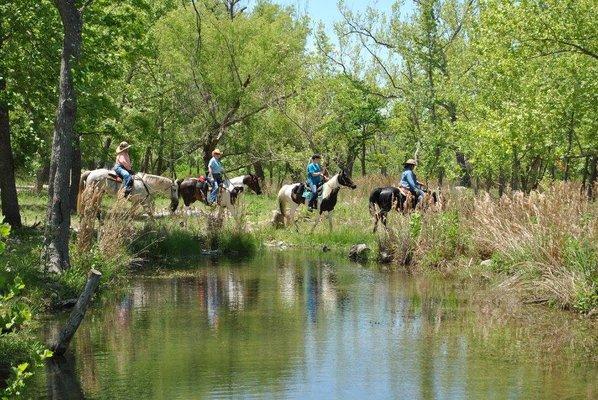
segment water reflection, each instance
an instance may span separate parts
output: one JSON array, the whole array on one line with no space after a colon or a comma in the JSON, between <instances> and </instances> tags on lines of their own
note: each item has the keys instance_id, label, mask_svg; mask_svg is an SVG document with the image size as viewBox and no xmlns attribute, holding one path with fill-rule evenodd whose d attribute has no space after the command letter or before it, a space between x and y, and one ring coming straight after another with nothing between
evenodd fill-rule
<instances>
[{"instance_id":1,"label":"water reflection","mask_svg":"<svg viewBox=\"0 0 598 400\"><path fill-rule=\"evenodd\" d=\"M277 253L245 264L207 264L194 271L185 271L162 278L135 278L126 294L107 304L103 310L93 310L77 334L74 344L77 375L73 373L72 362L66 369L65 385L58 384L57 374L49 369L45 382L40 382L40 397L54 398L65 389L77 398L104 399L181 399L235 397L314 398L407 398L412 399L461 398L528 398L595 397L596 368L586 366L578 370L545 368L544 364L526 362L525 356L534 343L534 335L515 326L480 329L478 317L467 301L468 294L445 282L414 279L399 273L387 274L348 265L334 258L323 260Z\"/></svg>"}]
</instances>

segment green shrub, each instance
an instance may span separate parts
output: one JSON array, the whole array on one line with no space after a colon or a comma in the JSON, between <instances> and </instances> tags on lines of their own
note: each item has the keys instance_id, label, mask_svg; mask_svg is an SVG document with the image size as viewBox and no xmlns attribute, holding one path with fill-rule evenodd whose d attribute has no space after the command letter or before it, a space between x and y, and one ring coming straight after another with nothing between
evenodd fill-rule
<instances>
[{"instance_id":1,"label":"green shrub","mask_svg":"<svg viewBox=\"0 0 598 400\"><path fill-rule=\"evenodd\" d=\"M258 240L252 233L225 230L219 233L217 237L217 247L223 254L231 256L249 257L256 254L258 247Z\"/></svg>"}]
</instances>

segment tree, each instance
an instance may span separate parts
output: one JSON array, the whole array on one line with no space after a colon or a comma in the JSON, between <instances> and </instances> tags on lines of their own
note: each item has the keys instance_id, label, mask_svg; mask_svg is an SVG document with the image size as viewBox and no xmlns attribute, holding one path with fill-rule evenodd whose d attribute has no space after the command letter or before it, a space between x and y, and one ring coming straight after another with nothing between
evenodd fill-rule
<instances>
[{"instance_id":1,"label":"tree","mask_svg":"<svg viewBox=\"0 0 598 400\"><path fill-rule=\"evenodd\" d=\"M52 148L52 154L50 172L49 199L47 213L47 223L45 237L44 262L48 271L58 273L70 267L69 251L70 221L71 204L69 198L70 179L76 116L76 96L73 78L73 70L79 57L82 37L83 17L83 12L89 1L78 8L75 0L56 0L55 4L57 8L63 25L64 35L61 63L59 89L59 97Z\"/></svg>"},{"instance_id":2,"label":"tree","mask_svg":"<svg viewBox=\"0 0 598 400\"><path fill-rule=\"evenodd\" d=\"M210 8L210 2L200 3L193 1L191 7L182 7L171 13L158 24L156 32L161 63L171 76L178 104L174 107L184 120L184 130L193 134L194 138L187 141L189 150L201 148L204 165L211 159L211 152L227 135L233 127L245 123L258 114L295 95L293 84L301 67L307 30L303 21L294 20L288 10L266 2L259 2L251 12L244 12L238 1L216 2Z\"/></svg>"}]
</instances>

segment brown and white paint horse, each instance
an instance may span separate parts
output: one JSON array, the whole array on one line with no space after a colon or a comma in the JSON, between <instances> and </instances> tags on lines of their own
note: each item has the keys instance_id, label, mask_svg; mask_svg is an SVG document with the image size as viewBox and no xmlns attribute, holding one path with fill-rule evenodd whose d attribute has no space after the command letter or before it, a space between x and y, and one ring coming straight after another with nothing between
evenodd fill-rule
<instances>
[{"instance_id":1,"label":"brown and white paint horse","mask_svg":"<svg viewBox=\"0 0 598 400\"><path fill-rule=\"evenodd\" d=\"M320 221L324 212L326 212L330 231L332 231L332 214L337 203L339 190L343 187L356 188L356 186L345 171L341 171L324 183L321 189L322 194L318 201L317 208L318 214L315 222L311 230L312 233ZM303 198L303 193L305 189L305 184L301 183L295 183L293 184L283 185L279 191L278 195L279 211L284 216L286 225L294 224L295 228L299 231L298 225L295 219L295 213L298 207L302 204L307 204L308 200ZM286 212L287 205L289 209L288 215Z\"/></svg>"},{"instance_id":2,"label":"brown and white paint horse","mask_svg":"<svg viewBox=\"0 0 598 400\"><path fill-rule=\"evenodd\" d=\"M252 174L240 176L224 181L219 190L218 203L221 209L228 209L232 214L236 214L236 206L239 195L247 188L251 190L258 195L262 194L259 177ZM196 178L188 178L183 181L177 180L179 189L178 193L184 204L184 212L188 214L190 211L190 206L197 201L208 204L207 199L211 189L207 181L203 181Z\"/></svg>"}]
</instances>

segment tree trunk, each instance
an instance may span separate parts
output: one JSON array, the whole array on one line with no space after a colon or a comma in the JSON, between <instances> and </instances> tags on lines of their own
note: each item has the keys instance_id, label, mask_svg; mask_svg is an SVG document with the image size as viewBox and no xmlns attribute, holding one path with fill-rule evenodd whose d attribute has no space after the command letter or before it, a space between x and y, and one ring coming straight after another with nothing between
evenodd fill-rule
<instances>
[{"instance_id":1,"label":"tree trunk","mask_svg":"<svg viewBox=\"0 0 598 400\"><path fill-rule=\"evenodd\" d=\"M518 158L518 153L515 147L512 150L512 159L511 182L511 190L519 190L520 186L519 184L520 172L520 162Z\"/></svg>"},{"instance_id":2,"label":"tree trunk","mask_svg":"<svg viewBox=\"0 0 598 400\"><path fill-rule=\"evenodd\" d=\"M8 104L5 93L6 91L6 82L2 73L0 73L0 173L0 194L2 214L4 215L3 221L9 224L14 228L18 228L22 226L20 211L18 201L15 179L15 173L14 162L11 145L9 111Z\"/></svg>"},{"instance_id":3,"label":"tree trunk","mask_svg":"<svg viewBox=\"0 0 598 400\"><path fill-rule=\"evenodd\" d=\"M75 0L55 0L55 4L59 12L64 31L64 38L61 59L59 95L52 148L49 188L49 196L43 258L44 264L48 271L58 273L70 267L69 253L70 215L69 184L73 153L74 128L76 117L76 96L72 74L73 64L77 61L80 51L82 26L83 24L81 12L76 6Z\"/></svg>"},{"instance_id":4,"label":"tree trunk","mask_svg":"<svg viewBox=\"0 0 598 400\"><path fill-rule=\"evenodd\" d=\"M466 187L471 187L472 183L471 174L471 164L467 160L464 153L457 151L456 154L456 158L457 162L461 169L460 185Z\"/></svg>"},{"instance_id":5,"label":"tree trunk","mask_svg":"<svg viewBox=\"0 0 598 400\"><path fill-rule=\"evenodd\" d=\"M41 193L44 184L48 184L49 180L50 168L50 163L48 159L43 159L43 166L36 171L36 175L35 190L36 193Z\"/></svg>"},{"instance_id":6,"label":"tree trunk","mask_svg":"<svg viewBox=\"0 0 598 400\"><path fill-rule=\"evenodd\" d=\"M263 182L265 179L265 172L262 163L259 161L258 161L254 163L254 167L255 173L260 179Z\"/></svg>"},{"instance_id":7,"label":"tree trunk","mask_svg":"<svg viewBox=\"0 0 598 400\"><path fill-rule=\"evenodd\" d=\"M76 332L85 315L87 309L93 295L99 283L102 274L93 268L89 273L87 282L74 307L66 323L55 342L50 347L53 352L55 357L63 355L66 351L72 338Z\"/></svg>"},{"instance_id":8,"label":"tree trunk","mask_svg":"<svg viewBox=\"0 0 598 400\"><path fill-rule=\"evenodd\" d=\"M152 156L151 150L151 146L147 146L143 159L142 163L141 168L140 167L141 172L148 173L151 163L151 154Z\"/></svg>"},{"instance_id":9,"label":"tree trunk","mask_svg":"<svg viewBox=\"0 0 598 400\"><path fill-rule=\"evenodd\" d=\"M498 184L498 191L499 197L502 197L504 193L506 185L506 178L504 170L504 168L501 164L499 171Z\"/></svg>"},{"instance_id":10,"label":"tree trunk","mask_svg":"<svg viewBox=\"0 0 598 400\"><path fill-rule=\"evenodd\" d=\"M74 214L76 212L77 204L77 198L79 186L79 181L81 176L82 162L82 158L80 144L80 138L76 133L74 137L73 150L73 154L71 170L70 185L70 194L69 196L70 200L71 210Z\"/></svg>"},{"instance_id":11,"label":"tree trunk","mask_svg":"<svg viewBox=\"0 0 598 400\"><path fill-rule=\"evenodd\" d=\"M598 155L592 155L589 163L590 167L589 178L587 192L587 197L592 200L595 199L596 193L594 193L594 186L598 184Z\"/></svg>"},{"instance_id":12,"label":"tree trunk","mask_svg":"<svg viewBox=\"0 0 598 400\"><path fill-rule=\"evenodd\" d=\"M361 147L361 172L362 176L366 176L366 145L365 140L364 140Z\"/></svg>"},{"instance_id":13,"label":"tree trunk","mask_svg":"<svg viewBox=\"0 0 598 400\"><path fill-rule=\"evenodd\" d=\"M99 163L101 168L111 168L110 161L110 148L112 143L112 139L111 137L107 137L104 142L104 144L102 148L101 158Z\"/></svg>"}]
</instances>

